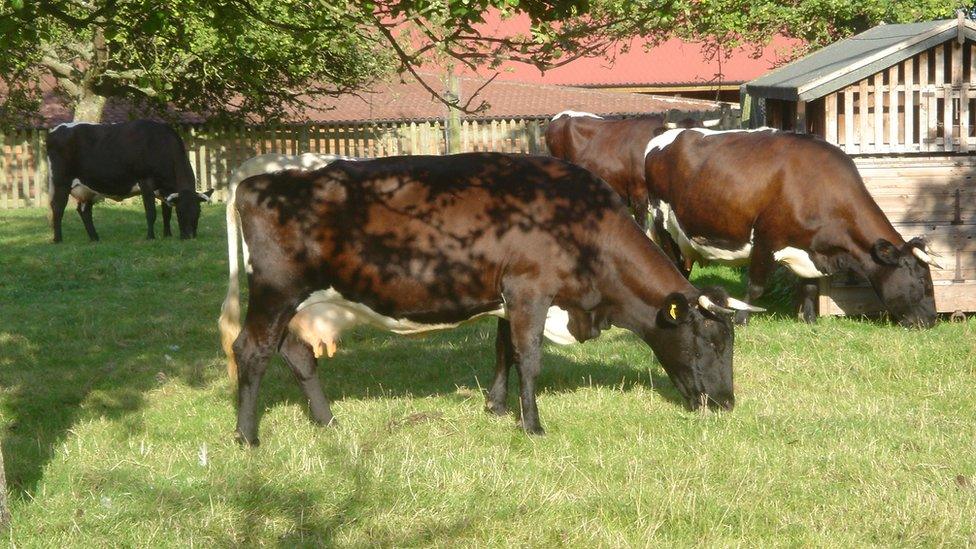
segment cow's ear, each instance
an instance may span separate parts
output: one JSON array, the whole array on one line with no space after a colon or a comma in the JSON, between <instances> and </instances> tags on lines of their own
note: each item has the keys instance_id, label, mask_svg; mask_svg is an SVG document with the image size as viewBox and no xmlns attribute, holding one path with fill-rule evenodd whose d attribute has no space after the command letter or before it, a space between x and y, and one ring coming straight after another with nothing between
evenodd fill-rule
<instances>
[{"instance_id":1,"label":"cow's ear","mask_svg":"<svg viewBox=\"0 0 976 549\"><path fill-rule=\"evenodd\" d=\"M197 192L198 199L202 202L210 202L214 191L215 190L211 189L204 192Z\"/></svg>"},{"instance_id":2,"label":"cow's ear","mask_svg":"<svg viewBox=\"0 0 976 549\"><path fill-rule=\"evenodd\" d=\"M168 206L174 207L176 206L179 198L179 193L174 193L167 195L164 199Z\"/></svg>"},{"instance_id":3,"label":"cow's ear","mask_svg":"<svg viewBox=\"0 0 976 549\"><path fill-rule=\"evenodd\" d=\"M898 264L901 254L897 247L887 240L879 238L871 248L871 254L875 261L881 264L894 266Z\"/></svg>"},{"instance_id":4,"label":"cow's ear","mask_svg":"<svg viewBox=\"0 0 976 549\"><path fill-rule=\"evenodd\" d=\"M659 324L665 326L675 326L687 320L689 315L690 307L688 300L683 294L676 292L667 296L661 309L659 310L658 317Z\"/></svg>"}]
</instances>

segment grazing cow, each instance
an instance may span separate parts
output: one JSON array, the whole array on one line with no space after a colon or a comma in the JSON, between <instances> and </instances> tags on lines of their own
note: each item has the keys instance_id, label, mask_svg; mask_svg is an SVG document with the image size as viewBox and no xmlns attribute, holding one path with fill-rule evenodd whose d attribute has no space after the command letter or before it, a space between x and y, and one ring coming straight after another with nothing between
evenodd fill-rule
<instances>
[{"instance_id":1,"label":"grazing cow","mask_svg":"<svg viewBox=\"0 0 976 549\"><path fill-rule=\"evenodd\" d=\"M693 409L703 404L731 409L734 403L732 380L732 326L722 314L745 304L728 298L719 290L703 292L690 285L636 225L617 195L606 184L582 169L554 158L486 153L471 153L448 156L397 157L357 162L339 161L312 172L286 171L247 178L237 188L228 219L240 218L242 235L250 249L248 310L242 331L238 318L227 318L240 307L225 304L220 324L224 341L239 333L227 355L238 363L238 436L244 443L257 444L256 404L259 384L271 354L278 350L298 378L317 422L328 424L334 419L315 372L315 348L329 347L343 330L364 322L402 335L444 329L481 316L499 316L496 346L496 376L488 395L488 410L505 413L509 367L516 364L520 376L521 426L529 433L542 433L535 398L535 379L540 370L541 340L545 331L569 341L585 341L611 323L632 330L649 344L683 397ZM309 330L289 329L296 316Z\"/></svg>"},{"instance_id":2,"label":"grazing cow","mask_svg":"<svg viewBox=\"0 0 976 549\"><path fill-rule=\"evenodd\" d=\"M646 177L650 198L664 214L666 228L688 260L748 264L748 303L762 295L766 280L779 262L801 277L800 313L810 323L816 320L817 283L813 279L849 269L867 278L890 313L904 325L930 327L937 319L929 264L938 266L925 251L922 239L903 240L866 189L853 161L836 146L811 136L765 129L748 131L670 130L653 139L647 146ZM737 314L737 322L747 322L746 313Z\"/></svg>"},{"instance_id":3,"label":"grazing cow","mask_svg":"<svg viewBox=\"0 0 976 549\"><path fill-rule=\"evenodd\" d=\"M676 124L666 122L664 116L655 115L626 119L605 119L592 113L565 111L556 115L550 122L546 131L546 143L552 155L583 167L606 181L630 206L639 225L648 229L648 234L679 265L676 247L658 219L652 219L649 227L647 219L649 204L644 172L645 150L650 140L668 129L679 127L688 128L700 126L700 122L688 119Z\"/></svg>"},{"instance_id":4,"label":"grazing cow","mask_svg":"<svg viewBox=\"0 0 976 549\"><path fill-rule=\"evenodd\" d=\"M210 193L196 192L194 178L182 139L173 129L164 124L147 120L110 125L81 123L60 124L50 131L46 140L50 169L50 191L54 242L62 242L61 224L69 193L78 203L77 209L91 240L98 241L92 217L92 205L106 196L118 201L135 195L142 195L148 226L147 239L154 239L155 199L161 198L165 236L171 236L170 223L172 208L176 209L181 239L196 237L201 202L210 200Z\"/></svg>"}]
</instances>

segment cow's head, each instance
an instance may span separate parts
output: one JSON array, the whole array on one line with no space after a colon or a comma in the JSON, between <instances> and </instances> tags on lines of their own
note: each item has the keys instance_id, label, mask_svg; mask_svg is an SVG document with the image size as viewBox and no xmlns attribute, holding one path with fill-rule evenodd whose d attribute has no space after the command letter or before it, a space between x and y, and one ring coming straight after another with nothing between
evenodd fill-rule
<instances>
[{"instance_id":1,"label":"cow's head","mask_svg":"<svg viewBox=\"0 0 976 549\"><path fill-rule=\"evenodd\" d=\"M650 344L672 382L693 411L705 404L710 408L732 409L735 402L733 387L733 328L729 315L735 311L727 307L739 308L746 307L750 310L760 310L728 297L722 289L707 289L695 299L690 299L684 294L675 292L667 296L663 306L657 313L656 327L645 335L645 340Z\"/></svg>"},{"instance_id":2,"label":"cow's head","mask_svg":"<svg viewBox=\"0 0 976 549\"><path fill-rule=\"evenodd\" d=\"M165 202L176 210L181 239L195 238L197 235L197 230L200 213L200 202L210 202L213 189L205 192L200 192L193 190L185 190L177 193L173 193L165 197Z\"/></svg>"},{"instance_id":3,"label":"cow's head","mask_svg":"<svg viewBox=\"0 0 976 549\"><path fill-rule=\"evenodd\" d=\"M869 251L875 267L867 272L868 278L888 311L902 325L908 327L932 327L936 321L936 311L930 265L941 268L938 264L925 250L925 241L916 237L900 248L885 239L878 239Z\"/></svg>"}]
</instances>

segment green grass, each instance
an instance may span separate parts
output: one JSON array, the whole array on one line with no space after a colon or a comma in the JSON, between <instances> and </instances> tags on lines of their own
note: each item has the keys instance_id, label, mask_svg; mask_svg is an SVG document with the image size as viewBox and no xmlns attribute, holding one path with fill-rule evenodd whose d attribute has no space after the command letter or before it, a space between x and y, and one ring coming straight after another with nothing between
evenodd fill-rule
<instances>
[{"instance_id":1,"label":"green grass","mask_svg":"<svg viewBox=\"0 0 976 549\"><path fill-rule=\"evenodd\" d=\"M199 239L145 241L141 207L99 205L94 214L103 241L90 245L75 214L66 215L64 244L54 246L43 210L0 211L0 431L13 503L13 523L5 539L16 546L418 546L619 546L976 545L976 320L917 333L872 320L822 319L815 327L797 323L783 310L736 332L737 409L731 413L688 413L676 402L677 394L648 350L633 335L616 329L580 347L547 347L541 379L540 414L549 434L532 438L516 430L514 419L485 415L482 392L492 374L494 323L486 321L423 339L398 338L363 328L346 336L336 359L321 361L320 373L340 426L314 428L290 373L276 359L262 388L261 448L246 451L233 443L234 399L219 349L216 321L225 286L225 247L220 207L205 207ZM696 273L698 282L723 283L742 296L739 274L725 268Z\"/></svg>"}]
</instances>

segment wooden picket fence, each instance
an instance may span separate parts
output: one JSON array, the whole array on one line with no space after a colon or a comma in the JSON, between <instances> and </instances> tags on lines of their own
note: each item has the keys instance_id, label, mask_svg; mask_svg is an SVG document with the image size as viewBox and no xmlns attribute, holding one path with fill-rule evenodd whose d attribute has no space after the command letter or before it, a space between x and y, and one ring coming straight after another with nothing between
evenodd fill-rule
<instances>
[{"instance_id":1,"label":"wooden picket fence","mask_svg":"<svg viewBox=\"0 0 976 549\"><path fill-rule=\"evenodd\" d=\"M255 155L268 153L299 154L305 152L330 153L358 157L378 157L395 155L444 154L448 153L443 121L345 124L265 125L260 126L184 125L177 128L185 140L191 165L196 175L198 190L214 189L216 200L226 199L226 183L233 169L243 161ZM48 201L48 163L45 147L46 129L0 129L0 209L47 206ZM486 151L545 154L544 129L546 118L521 118L517 119L465 120L461 122L460 152Z\"/></svg>"}]
</instances>

